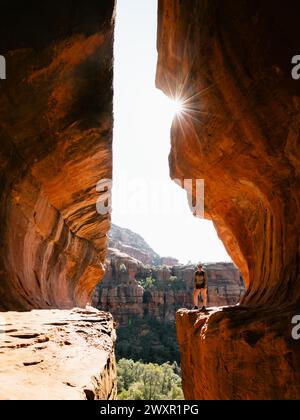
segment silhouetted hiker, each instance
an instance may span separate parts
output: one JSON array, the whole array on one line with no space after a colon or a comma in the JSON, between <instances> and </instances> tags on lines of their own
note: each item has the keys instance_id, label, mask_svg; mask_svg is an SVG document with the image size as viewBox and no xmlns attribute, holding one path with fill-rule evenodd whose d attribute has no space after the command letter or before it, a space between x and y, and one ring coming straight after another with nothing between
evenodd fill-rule
<instances>
[{"instance_id":1,"label":"silhouetted hiker","mask_svg":"<svg viewBox=\"0 0 300 420\"><path fill-rule=\"evenodd\" d=\"M207 276L205 271L203 271L203 266L200 262L197 267L197 270L194 275L194 305L195 305L193 309L199 309L198 307L198 303L199 293L201 293L202 301L203 299L203 306L201 310L201 311L205 311L206 310L207 298Z\"/></svg>"}]
</instances>

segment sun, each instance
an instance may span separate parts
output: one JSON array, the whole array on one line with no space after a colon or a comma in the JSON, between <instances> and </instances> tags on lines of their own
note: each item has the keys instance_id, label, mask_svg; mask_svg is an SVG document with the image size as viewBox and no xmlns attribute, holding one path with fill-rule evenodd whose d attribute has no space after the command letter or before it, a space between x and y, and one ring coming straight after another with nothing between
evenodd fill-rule
<instances>
[{"instance_id":1,"label":"sun","mask_svg":"<svg viewBox=\"0 0 300 420\"><path fill-rule=\"evenodd\" d=\"M178 98L170 98L170 107L173 115L176 116L180 115L183 111L183 101Z\"/></svg>"}]
</instances>

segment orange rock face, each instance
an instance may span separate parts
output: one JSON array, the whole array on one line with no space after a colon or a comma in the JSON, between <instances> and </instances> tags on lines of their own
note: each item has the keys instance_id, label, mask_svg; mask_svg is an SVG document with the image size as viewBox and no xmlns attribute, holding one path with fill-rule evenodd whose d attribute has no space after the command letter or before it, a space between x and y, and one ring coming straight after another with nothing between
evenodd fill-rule
<instances>
[{"instance_id":1,"label":"orange rock face","mask_svg":"<svg viewBox=\"0 0 300 420\"><path fill-rule=\"evenodd\" d=\"M1 13L2 19L0 49L7 62L7 80L1 81L0 110L0 133L1 139L0 162L1 191L0 204L1 215L0 242L0 309L19 309L84 306L89 300L94 288L104 273L103 265L106 252L106 234L110 226L110 217L97 215L96 202L100 194L96 192L96 184L101 179L111 179L112 159L111 147L112 135L112 75L113 1L99 2L93 1L87 5L67 1L57 4L48 1L34 3L15 14L11 5L3 6Z\"/></svg>"},{"instance_id":2,"label":"orange rock face","mask_svg":"<svg viewBox=\"0 0 300 420\"><path fill-rule=\"evenodd\" d=\"M171 177L175 179L205 179L205 217L212 220L226 248L241 271L247 286L247 292L242 302L243 307L212 315L203 322L188 313L179 314L177 319L183 369L185 395L189 398L300 398L299 376L300 372L299 343L291 338L291 319L299 310L299 146L299 127L300 83L291 78L291 59L299 48L297 44L297 17L299 13L299 2L291 1L288 6L282 1L272 3L251 1L239 2L214 0L207 2L159 0L158 58L157 85L168 95L178 95L184 102L184 109L180 117L175 120L172 129L172 148L170 156Z\"/></svg>"},{"instance_id":3,"label":"orange rock face","mask_svg":"<svg viewBox=\"0 0 300 420\"><path fill-rule=\"evenodd\" d=\"M300 342L292 339L291 332L291 313L288 309L280 311L276 308L259 309L248 307L236 306L212 311L210 315L205 315L183 309L178 311L176 319L178 343L180 348L183 386L185 398L189 400L256 400L299 399L300 385L300 364L299 360Z\"/></svg>"}]
</instances>

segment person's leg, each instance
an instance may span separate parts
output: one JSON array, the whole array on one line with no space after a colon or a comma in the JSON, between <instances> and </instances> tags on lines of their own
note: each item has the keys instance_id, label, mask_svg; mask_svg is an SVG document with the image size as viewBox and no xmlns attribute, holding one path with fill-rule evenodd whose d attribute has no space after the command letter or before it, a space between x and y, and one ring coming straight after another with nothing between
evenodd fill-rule
<instances>
[{"instance_id":1,"label":"person's leg","mask_svg":"<svg viewBox=\"0 0 300 420\"><path fill-rule=\"evenodd\" d=\"M207 289L201 289L201 296L203 301L203 305L206 309L207 303Z\"/></svg>"},{"instance_id":2,"label":"person's leg","mask_svg":"<svg viewBox=\"0 0 300 420\"><path fill-rule=\"evenodd\" d=\"M199 289L194 289L194 306L198 306L198 299L200 291Z\"/></svg>"}]
</instances>

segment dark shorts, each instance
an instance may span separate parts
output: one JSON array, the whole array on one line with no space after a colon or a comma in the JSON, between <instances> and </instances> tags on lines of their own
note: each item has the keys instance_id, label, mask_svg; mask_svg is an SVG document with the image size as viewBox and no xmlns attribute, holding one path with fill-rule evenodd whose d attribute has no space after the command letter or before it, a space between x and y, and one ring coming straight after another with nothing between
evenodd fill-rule
<instances>
[{"instance_id":1,"label":"dark shorts","mask_svg":"<svg viewBox=\"0 0 300 420\"><path fill-rule=\"evenodd\" d=\"M201 284L197 284L195 287L195 289L199 290L206 289L205 283Z\"/></svg>"}]
</instances>

